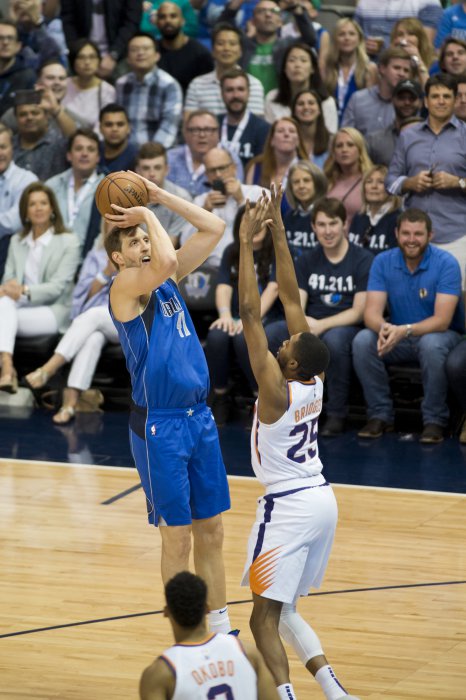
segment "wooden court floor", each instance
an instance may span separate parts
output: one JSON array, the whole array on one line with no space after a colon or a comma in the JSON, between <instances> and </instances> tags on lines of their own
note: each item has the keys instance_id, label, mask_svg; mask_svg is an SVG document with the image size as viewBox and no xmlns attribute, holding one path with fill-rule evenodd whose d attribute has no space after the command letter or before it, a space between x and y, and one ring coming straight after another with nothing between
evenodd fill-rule
<instances>
[{"instance_id":1,"label":"wooden court floor","mask_svg":"<svg viewBox=\"0 0 466 700\"><path fill-rule=\"evenodd\" d=\"M136 700L139 673L171 640L168 623L161 615L163 600L159 571L160 540L157 532L145 523L143 492L139 489L112 500L138 483L135 470L2 460L0 468L0 698L10 700ZM343 684L362 700L466 700L466 496L458 495L335 486L340 515L336 541L322 590L300 602L300 609L319 635L326 653ZM261 488L253 479L235 478L230 480L233 508L225 517L225 550L231 618L245 639L251 639L247 623L251 608L249 591L239 586L248 532ZM320 690L290 651L292 677L299 700L324 698Z\"/></svg>"}]
</instances>

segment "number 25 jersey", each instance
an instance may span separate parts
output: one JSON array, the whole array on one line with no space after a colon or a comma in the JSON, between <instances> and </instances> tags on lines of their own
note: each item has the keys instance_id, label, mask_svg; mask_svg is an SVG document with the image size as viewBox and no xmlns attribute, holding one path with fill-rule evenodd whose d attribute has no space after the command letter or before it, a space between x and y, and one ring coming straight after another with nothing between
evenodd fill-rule
<instances>
[{"instance_id":1,"label":"number 25 jersey","mask_svg":"<svg viewBox=\"0 0 466 700\"><path fill-rule=\"evenodd\" d=\"M288 409L273 425L259 422L256 402L251 437L251 456L254 473L260 482L267 486L283 481L320 476L323 467L319 456L317 440L318 420L322 408L323 392L323 381L317 376L307 382L293 380L287 382L288 394Z\"/></svg>"}]
</instances>

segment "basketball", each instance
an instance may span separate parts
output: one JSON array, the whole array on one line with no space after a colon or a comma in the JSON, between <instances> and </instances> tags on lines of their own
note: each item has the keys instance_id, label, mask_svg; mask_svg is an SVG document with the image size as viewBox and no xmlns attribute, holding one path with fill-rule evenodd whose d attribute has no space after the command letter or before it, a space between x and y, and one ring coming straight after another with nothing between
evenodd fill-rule
<instances>
[{"instance_id":1,"label":"basketball","mask_svg":"<svg viewBox=\"0 0 466 700\"><path fill-rule=\"evenodd\" d=\"M108 174L100 183L95 194L95 199L97 207L101 215L117 213L112 209L111 204L116 204L122 207L127 208L135 206L145 206L148 201L148 193L145 185L139 176L130 172L124 171L120 171Z\"/></svg>"}]
</instances>

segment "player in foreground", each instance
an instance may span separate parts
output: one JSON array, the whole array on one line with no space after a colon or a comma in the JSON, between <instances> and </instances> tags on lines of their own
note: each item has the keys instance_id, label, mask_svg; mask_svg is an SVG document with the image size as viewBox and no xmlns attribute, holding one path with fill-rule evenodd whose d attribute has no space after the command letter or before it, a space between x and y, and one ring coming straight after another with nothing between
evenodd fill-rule
<instances>
[{"instance_id":1,"label":"player in foreground","mask_svg":"<svg viewBox=\"0 0 466 700\"><path fill-rule=\"evenodd\" d=\"M162 653L142 674L140 685L140 700L204 700L208 699L241 700L279 700L273 680L259 652L252 645L241 643L237 637L221 634L209 634L206 627L207 589L205 582L199 577L187 572L181 572L169 581L165 588L166 604L164 615L169 618L176 644Z\"/></svg>"},{"instance_id":2,"label":"player in foreground","mask_svg":"<svg viewBox=\"0 0 466 700\"><path fill-rule=\"evenodd\" d=\"M316 634L296 611L297 597L308 594L310 586L319 587L323 578L333 541L337 518L337 504L331 487L323 477L317 442L317 427L322 405L324 372L329 362L329 353L324 343L310 332L301 304L295 273L280 212L282 190L272 185L270 202L264 195L253 210L247 204L240 231L240 253L239 286L240 313L252 368L259 387L251 436L252 465L257 478L265 485L266 491L257 508L256 520L249 538L248 555L242 585L250 585L253 595L253 610L250 623L257 646L274 678L280 698L292 700L296 697L290 680L288 660L280 636L293 647L301 660L320 685L328 700L351 700L328 663ZM276 358L269 352L260 316L260 300L254 268L252 240L264 223L271 228L275 251L276 277L290 335L280 348Z\"/></svg>"},{"instance_id":3,"label":"player in foreground","mask_svg":"<svg viewBox=\"0 0 466 700\"><path fill-rule=\"evenodd\" d=\"M229 491L215 423L206 401L209 388L209 374L204 354L184 301L178 290L177 282L205 260L222 236L226 224L210 212L165 191L145 178L141 178L146 185L150 203L164 206L183 217L199 230L176 252L168 235L152 211L145 207L124 208L114 205L115 214L105 217L116 225L106 237L105 244L108 256L119 270L110 290L110 311L119 335L132 383L132 405L130 415L130 445L146 497L149 523L160 527L162 542L162 578L165 583L178 572L188 569L192 533L195 571L206 580L209 591L209 621L212 631L227 632L231 629L226 606L225 576L222 551L223 533L221 513L230 507Z\"/></svg>"}]
</instances>

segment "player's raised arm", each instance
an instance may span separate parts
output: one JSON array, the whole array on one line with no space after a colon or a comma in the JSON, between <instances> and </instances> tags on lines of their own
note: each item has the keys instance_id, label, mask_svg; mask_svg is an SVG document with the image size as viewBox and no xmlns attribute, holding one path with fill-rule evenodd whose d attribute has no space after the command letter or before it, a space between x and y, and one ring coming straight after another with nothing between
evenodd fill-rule
<instances>
[{"instance_id":1,"label":"player's raised arm","mask_svg":"<svg viewBox=\"0 0 466 700\"><path fill-rule=\"evenodd\" d=\"M275 253L276 267L276 279L278 286L279 296L284 308L288 328L290 336L300 332L309 332L309 327L302 308L297 280L294 266L286 238L286 234L281 214L281 202L283 195L283 190L281 184L278 188L273 182L271 188L271 197L268 212L268 217L270 221L269 227L272 233Z\"/></svg>"},{"instance_id":2,"label":"player's raised arm","mask_svg":"<svg viewBox=\"0 0 466 700\"><path fill-rule=\"evenodd\" d=\"M177 280L181 279L204 262L209 256L220 240L224 232L226 223L216 215L191 202L185 200L158 187L153 183L139 175L145 184L149 195L149 202L161 204L188 221L197 231L177 252L178 263Z\"/></svg>"},{"instance_id":3,"label":"player's raised arm","mask_svg":"<svg viewBox=\"0 0 466 700\"><path fill-rule=\"evenodd\" d=\"M264 404L268 403L282 411L286 402L286 396L283 392L283 377L276 358L269 352L267 340L261 320L260 303L260 298L254 265L253 250L253 239L260 232L262 227L267 224L268 199L264 194L252 209L248 200L239 230L240 246L239 283L239 309L252 370L259 387L260 399L265 398Z\"/></svg>"}]
</instances>

